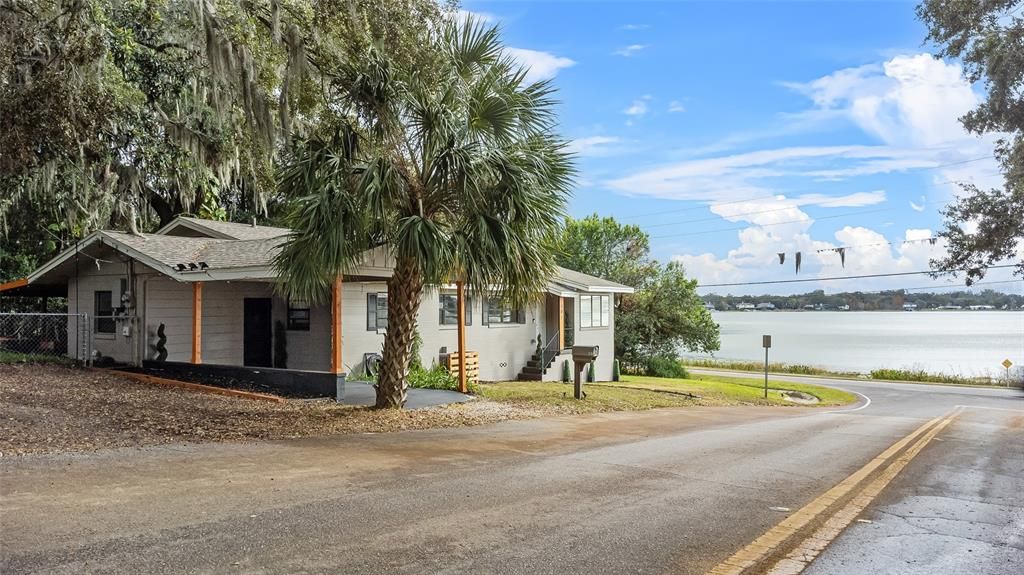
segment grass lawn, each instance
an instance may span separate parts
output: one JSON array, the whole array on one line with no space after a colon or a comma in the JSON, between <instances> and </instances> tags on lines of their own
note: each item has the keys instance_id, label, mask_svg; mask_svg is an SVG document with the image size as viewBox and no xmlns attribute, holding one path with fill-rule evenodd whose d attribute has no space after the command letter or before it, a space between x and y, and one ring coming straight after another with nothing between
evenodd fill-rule
<instances>
[{"instance_id":1,"label":"grass lawn","mask_svg":"<svg viewBox=\"0 0 1024 575\"><path fill-rule=\"evenodd\" d=\"M620 384L641 388L660 388L687 392L702 396L715 397L746 403L793 405L782 397L781 390L798 391L818 397L821 406L834 406L854 403L858 400L855 394L829 387L769 379L769 392L767 401L763 396L764 379L730 377L715 375L691 374L689 379L675 379L639 376L624 376Z\"/></svg>"},{"instance_id":2,"label":"grass lawn","mask_svg":"<svg viewBox=\"0 0 1024 575\"><path fill-rule=\"evenodd\" d=\"M7 363L45 363L68 364L72 362L62 355L28 354L4 350L0 350L0 364Z\"/></svg>"},{"instance_id":3,"label":"grass lawn","mask_svg":"<svg viewBox=\"0 0 1024 575\"><path fill-rule=\"evenodd\" d=\"M855 394L827 387L769 380L769 399L763 399L763 380L694 374L690 379L674 379L639 376L624 376L621 382L607 384L595 383L583 385L587 395L586 401L576 401L572 396L572 385L548 382L505 382L480 385L480 395L484 398L505 403L528 405L541 405L569 413L632 410L703 405L795 405L782 397L780 390L800 391L819 398L821 406L847 405L857 401ZM689 393L700 397L696 399L664 391Z\"/></svg>"},{"instance_id":4,"label":"grass lawn","mask_svg":"<svg viewBox=\"0 0 1024 575\"><path fill-rule=\"evenodd\" d=\"M573 385L554 382L529 382L511 381L506 382L479 384L479 395L486 399L526 407L541 406L557 412L570 413L580 413L640 410L664 407L677 407L699 405L698 401L684 396L651 391L606 387L593 384L585 384L584 389L587 394L586 400L578 401L573 398Z\"/></svg>"}]
</instances>

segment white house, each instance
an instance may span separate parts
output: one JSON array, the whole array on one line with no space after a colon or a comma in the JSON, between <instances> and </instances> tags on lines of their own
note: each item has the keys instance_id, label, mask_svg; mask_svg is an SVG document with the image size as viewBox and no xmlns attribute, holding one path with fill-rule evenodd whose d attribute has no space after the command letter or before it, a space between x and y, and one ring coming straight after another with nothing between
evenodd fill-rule
<instances>
[{"instance_id":1,"label":"white house","mask_svg":"<svg viewBox=\"0 0 1024 575\"><path fill-rule=\"evenodd\" d=\"M321 306L286 298L274 289L278 279L271 265L272 257L290 230L279 228L180 217L153 234L96 231L37 270L26 279L1 286L11 294L42 287L67 296L69 313L89 314L88 333L69 327L68 350L82 349L126 363L138 365L159 359L164 362L337 373L359 373L369 355L381 352L387 325L387 280L391 274L391 258L382 248L365 253L363 260L340 280L331 303ZM601 352L595 363L595 379L612 379L615 322L614 303L617 294L632 293L632 288L560 267L547 289L526 307L513 309L494 298L467 296L465 316L466 350L478 352L480 380L560 379L562 360L570 357L571 345L599 345ZM422 339L421 359L428 367L458 349L455 285L428 286L419 310L418 329ZM287 351L287 365L275 366L275 346ZM539 344L547 352L540 363L533 357Z\"/></svg>"}]
</instances>

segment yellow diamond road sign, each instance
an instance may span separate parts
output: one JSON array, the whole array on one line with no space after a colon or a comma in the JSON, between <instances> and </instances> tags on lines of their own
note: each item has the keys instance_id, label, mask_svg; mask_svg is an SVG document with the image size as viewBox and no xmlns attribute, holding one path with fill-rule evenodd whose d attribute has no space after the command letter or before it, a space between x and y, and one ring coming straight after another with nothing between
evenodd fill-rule
<instances>
[{"instance_id":1,"label":"yellow diamond road sign","mask_svg":"<svg viewBox=\"0 0 1024 575\"><path fill-rule=\"evenodd\" d=\"M1002 363L1002 364L1006 369L1010 369L1010 368L1013 364L1009 359L1005 359Z\"/></svg>"}]
</instances>

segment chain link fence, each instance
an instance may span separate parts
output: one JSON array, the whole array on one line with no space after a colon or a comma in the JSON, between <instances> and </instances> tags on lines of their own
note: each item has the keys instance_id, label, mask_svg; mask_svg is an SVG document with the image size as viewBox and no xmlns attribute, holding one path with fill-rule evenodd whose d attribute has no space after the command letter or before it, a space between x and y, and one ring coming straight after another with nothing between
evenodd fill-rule
<instances>
[{"instance_id":1,"label":"chain link fence","mask_svg":"<svg viewBox=\"0 0 1024 575\"><path fill-rule=\"evenodd\" d=\"M44 361L64 358L84 362L90 361L91 339L92 332L88 314L48 313L0 313L0 363L19 361Z\"/></svg>"}]
</instances>

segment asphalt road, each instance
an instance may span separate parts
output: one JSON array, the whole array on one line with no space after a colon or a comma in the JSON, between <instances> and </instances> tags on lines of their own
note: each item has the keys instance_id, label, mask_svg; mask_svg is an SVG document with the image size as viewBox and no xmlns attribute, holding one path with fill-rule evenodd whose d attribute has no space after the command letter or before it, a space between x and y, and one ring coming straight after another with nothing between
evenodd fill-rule
<instances>
[{"instance_id":1,"label":"asphalt road","mask_svg":"<svg viewBox=\"0 0 1024 575\"><path fill-rule=\"evenodd\" d=\"M837 381L833 383L871 399L842 410L806 408L701 408L511 422L486 427L234 445L183 446L111 452L85 457L38 457L0 460L0 573L707 573L783 521L791 521L884 452L928 422L961 407L947 425L929 428L933 438L913 457L903 450L864 481L874 481L898 458L905 466L877 496L867 501L858 484L849 497L866 505L805 571L814 574L1024 573L1024 394L1009 390ZM754 566L754 572L767 572L787 550L785 544ZM801 541L834 511L831 506L792 538Z\"/></svg>"}]
</instances>

